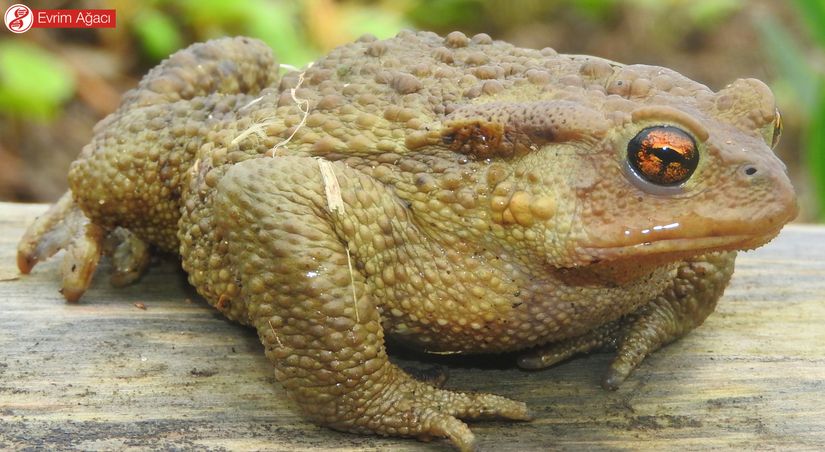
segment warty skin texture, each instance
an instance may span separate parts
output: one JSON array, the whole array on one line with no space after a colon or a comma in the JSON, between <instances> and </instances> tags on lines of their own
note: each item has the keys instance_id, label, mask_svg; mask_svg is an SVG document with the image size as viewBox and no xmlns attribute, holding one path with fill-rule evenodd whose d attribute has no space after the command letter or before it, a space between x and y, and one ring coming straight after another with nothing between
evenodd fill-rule
<instances>
[{"instance_id":1,"label":"warty skin texture","mask_svg":"<svg viewBox=\"0 0 825 452\"><path fill-rule=\"evenodd\" d=\"M414 379L387 361L384 335L428 351L470 353L523 351L518 364L528 368L546 367L577 353L608 347L618 352L603 385L615 389L648 354L700 325L713 310L732 273L735 251L763 245L796 215L795 197L782 164L771 151L780 123L771 92L759 80L738 80L717 93L666 68L619 64L594 57L560 55L551 49L521 49L489 37L403 32L382 42L368 36L339 48L306 69L279 76L279 67L268 47L248 38L223 39L195 45L170 57L127 93L119 110L101 122L69 173L70 193L31 226L19 245L18 264L23 273L64 247L63 292L71 302L83 295L102 252L114 259L116 284L132 283L145 270L150 247L179 254L192 284L207 301L233 320L256 328L278 379L309 418L340 430L421 438L446 437L459 449L472 449L475 439L461 419L498 417L528 420L525 404L492 395L456 393ZM628 165L628 142L644 128L676 126L695 141L700 162L690 177L678 186L656 186Z\"/></svg>"}]
</instances>

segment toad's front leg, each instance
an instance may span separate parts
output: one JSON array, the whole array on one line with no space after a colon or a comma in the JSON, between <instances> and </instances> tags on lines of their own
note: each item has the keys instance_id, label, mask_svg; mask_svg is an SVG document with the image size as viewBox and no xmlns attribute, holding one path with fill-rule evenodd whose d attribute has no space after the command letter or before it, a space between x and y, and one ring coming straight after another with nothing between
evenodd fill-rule
<instances>
[{"instance_id":1,"label":"toad's front leg","mask_svg":"<svg viewBox=\"0 0 825 452\"><path fill-rule=\"evenodd\" d=\"M217 238L226 244L226 260L235 271L249 323L257 329L277 377L307 416L318 423L342 430L419 438L448 437L459 449L471 449L475 441L472 432L459 418L500 417L525 420L528 416L525 405L495 395L459 393L438 389L412 378L387 360L378 305L380 301L371 297L363 274L358 271L360 256L354 252L381 230L376 226L381 216L390 217L393 223L411 227L401 203L380 183L340 163L331 163L325 180L317 159L300 157L251 159L233 166L218 183L213 201ZM334 193L324 189L338 181L343 206L336 210Z\"/></svg>"},{"instance_id":2,"label":"toad's front leg","mask_svg":"<svg viewBox=\"0 0 825 452\"><path fill-rule=\"evenodd\" d=\"M734 269L735 252L722 252L696 256L680 264L675 277L664 292L636 311L578 337L532 350L519 358L519 365L525 368L535 369L547 367L564 360L576 354L607 348L616 350L616 357L604 377L601 386L614 391L647 356L667 344L680 338L699 326L713 312L729 281Z\"/></svg>"}]
</instances>

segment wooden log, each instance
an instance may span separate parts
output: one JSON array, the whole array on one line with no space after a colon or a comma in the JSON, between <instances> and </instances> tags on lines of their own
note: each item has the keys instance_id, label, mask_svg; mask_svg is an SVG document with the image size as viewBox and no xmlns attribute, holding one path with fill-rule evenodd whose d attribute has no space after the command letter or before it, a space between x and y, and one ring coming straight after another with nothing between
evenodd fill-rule
<instances>
[{"instance_id":1,"label":"wooden log","mask_svg":"<svg viewBox=\"0 0 825 452\"><path fill-rule=\"evenodd\" d=\"M111 450L132 449L285 450L291 449L382 450L450 450L445 441L425 442L341 433L315 426L300 417L275 379L254 331L230 322L194 294L176 262L158 262L139 284L117 290L108 285L105 264L80 304L67 304L59 293L59 258L40 265L30 276L19 275L15 266L15 246L26 225L47 206L0 203L0 448ZM825 449L825 227L791 225L771 245L740 255L733 281L714 315L694 333L648 358L616 393L602 390L598 383L611 358L609 354L592 354L542 371L530 372L515 368L512 357L452 358L422 356L393 348L392 359L405 367L445 366L450 374L449 388L493 392L528 402L536 419L528 423L476 422L471 425L484 450L570 450Z\"/></svg>"}]
</instances>

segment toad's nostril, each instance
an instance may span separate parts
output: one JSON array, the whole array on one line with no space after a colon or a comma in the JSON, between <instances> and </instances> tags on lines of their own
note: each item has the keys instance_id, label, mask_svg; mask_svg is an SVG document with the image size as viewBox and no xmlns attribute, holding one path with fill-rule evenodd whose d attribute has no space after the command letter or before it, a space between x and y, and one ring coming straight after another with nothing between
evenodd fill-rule
<instances>
[{"instance_id":1,"label":"toad's nostril","mask_svg":"<svg viewBox=\"0 0 825 452\"><path fill-rule=\"evenodd\" d=\"M758 171L756 167L751 165L747 165L749 166L745 166L743 171L746 175L751 176L757 173Z\"/></svg>"}]
</instances>

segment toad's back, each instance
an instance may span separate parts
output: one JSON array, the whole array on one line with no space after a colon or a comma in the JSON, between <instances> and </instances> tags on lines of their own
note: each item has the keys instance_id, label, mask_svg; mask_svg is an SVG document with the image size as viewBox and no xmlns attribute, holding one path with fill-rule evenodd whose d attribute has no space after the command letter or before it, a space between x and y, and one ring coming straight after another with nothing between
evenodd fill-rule
<instances>
[{"instance_id":1,"label":"toad's back","mask_svg":"<svg viewBox=\"0 0 825 452\"><path fill-rule=\"evenodd\" d=\"M575 103L600 105L608 95L632 97L637 101L650 96L655 87L709 93L707 88L665 69L640 66L625 72L613 71L621 65L593 57L573 57L556 54L552 49L522 49L482 34L469 38L457 32L443 38L428 32L403 32L393 39L381 41L368 37L338 48L303 72L291 71L278 81L279 68L267 46L245 38L230 39L218 52L215 46L199 44L177 53L147 75L137 88L126 94L121 108L96 126L96 135L72 167L68 178L76 201L93 220L109 227L124 225L146 241L169 251L178 251L177 224L188 172L198 163L192 174L268 152L324 156L331 161L353 156L381 155L384 162L427 141L445 116L466 104L511 100L562 99Z\"/></svg>"}]
</instances>

